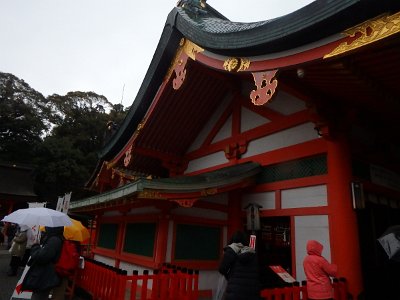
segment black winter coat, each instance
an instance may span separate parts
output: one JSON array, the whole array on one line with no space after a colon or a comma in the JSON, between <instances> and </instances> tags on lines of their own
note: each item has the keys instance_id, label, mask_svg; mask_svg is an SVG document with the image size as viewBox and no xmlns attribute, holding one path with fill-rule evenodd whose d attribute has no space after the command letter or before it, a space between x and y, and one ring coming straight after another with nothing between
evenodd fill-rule
<instances>
[{"instance_id":1,"label":"black winter coat","mask_svg":"<svg viewBox=\"0 0 400 300\"><path fill-rule=\"evenodd\" d=\"M258 262L256 253L250 248L241 244L236 244L234 243L224 248L224 255L219 268L219 272L225 276L228 282L226 292L225 300L260 300L260 285L258 269Z\"/></svg>"},{"instance_id":2,"label":"black winter coat","mask_svg":"<svg viewBox=\"0 0 400 300\"><path fill-rule=\"evenodd\" d=\"M25 277L22 286L22 290L43 291L48 290L60 284L60 279L55 270L55 264L60 257L63 239L62 237L63 231L63 227L47 228L46 226L46 235L43 240L41 246L37 245L32 246L31 251L31 257L28 262L30 268Z\"/></svg>"}]
</instances>

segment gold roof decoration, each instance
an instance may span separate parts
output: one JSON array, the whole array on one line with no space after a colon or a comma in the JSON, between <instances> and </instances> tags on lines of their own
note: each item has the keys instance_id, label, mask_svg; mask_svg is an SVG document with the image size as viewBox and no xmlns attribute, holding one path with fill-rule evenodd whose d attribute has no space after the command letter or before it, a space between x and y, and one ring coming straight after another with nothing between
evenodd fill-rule
<instances>
[{"instance_id":1,"label":"gold roof decoration","mask_svg":"<svg viewBox=\"0 0 400 300\"><path fill-rule=\"evenodd\" d=\"M364 46L388 37L392 35L396 34L400 32L400 12L392 15L385 14L373 19L367 21L361 24L351 28L343 32L343 34L349 37L355 38L351 43L345 42L342 43L332 51L324 56L324 59L338 55Z\"/></svg>"}]
</instances>

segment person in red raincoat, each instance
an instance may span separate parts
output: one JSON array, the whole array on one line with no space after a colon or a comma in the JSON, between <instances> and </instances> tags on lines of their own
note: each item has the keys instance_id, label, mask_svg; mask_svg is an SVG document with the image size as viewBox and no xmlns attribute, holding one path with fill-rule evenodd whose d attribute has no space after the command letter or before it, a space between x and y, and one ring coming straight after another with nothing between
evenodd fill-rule
<instances>
[{"instance_id":1,"label":"person in red raincoat","mask_svg":"<svg viewBox=\"0 0 400 300\"><path fill-rule=\"evenodd\" d=\"M330 277L337 277L337 266L328 262L322 255L323 245L317 241L313 240L308 240L306 248L308 254L303 261L303 265L305 273L307 280L307 285L308 299L311 300L330 299L334 299L333 290Z\"/></svg>"}]
</instances>

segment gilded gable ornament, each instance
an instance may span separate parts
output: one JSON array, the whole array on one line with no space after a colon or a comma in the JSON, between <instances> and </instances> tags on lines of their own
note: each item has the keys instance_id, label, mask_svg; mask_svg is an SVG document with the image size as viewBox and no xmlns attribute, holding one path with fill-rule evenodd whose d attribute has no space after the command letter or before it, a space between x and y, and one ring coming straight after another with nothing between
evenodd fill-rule
<instances>
[{"instance_id":1,"label":"gilded gable ornament","mask_svg":"<svg viewBox=\"0 0 400 300\"><path fill-rule=\"evenodd\" d=\"M278 84L278 80L274 78L278 70L271 70L273 71L268 71L252 73L254 78L255 84L257 88L256 90L251 90L250 97L254 105L262 105L270 101L274 94Z\"/></svg>"},{"instance_id":2,"label":"gilded gable ornament","mask_svg":"<svg viewBox=\"0 0 400 300\"><path fill-rule=\"evenodd\" d=\"M167 74L167 79L171 77L172 72L175 72L175 77L173 80L173 87L176 91L181 87L186 77L186 66L188 58L190 58L195 61L197 53L203 52L205 50L200 47L189 40L182 38L180 42L180 47L178 50L171 67Z\"/></svg>"},{"instance_id":3,"label":"gilded gable ornament","mask_svg":"<svg viewBox=\"0 0 400 300\"><path fill-rule=\"evenodd\" d=\"M354 38L350 43L346 42L342 43L332 51L324 56L324 59L338 55L361 47L385 38L392 35L400 32L400 12L392 15L384 15L368 21L344 31L343 34L349 37Z\"/></svg>"}]
</instances>

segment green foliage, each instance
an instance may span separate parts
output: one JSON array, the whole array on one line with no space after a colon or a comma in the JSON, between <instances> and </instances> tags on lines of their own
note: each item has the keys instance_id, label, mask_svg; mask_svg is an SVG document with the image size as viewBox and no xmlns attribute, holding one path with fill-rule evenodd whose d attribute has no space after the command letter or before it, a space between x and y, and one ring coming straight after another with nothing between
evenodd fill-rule
<instances>
[{"instance_id":1,"label":"green foliage","mask_svg":"<svg viewBox=\"0 0 400 300\"><path fill-rule=\"evenodd\" d=\"M49 111L46 108L45 98L39 93L30 88L27 84L10 74L6 74L0 73L0 161L16 161L26 163L30 163L34 155L33 149L42 141L42 136L48 129L48 125L46 121L46 115Z\"/></svg>"},{"instance_id":2,"label":"green foliage","mask_svg":"<svg viewBox=\"0 0 400 300\"><path fill-rule=\"evenodd\" d=\"M119 124L123 119L127 112L121 104L112 105L105 97L92 92L70 92L63 96L54 94L46 98L21 80L10 74L0 73L0 161L16 163L28 163L36 165L36 192L40 197L39 201L55 202L58 197L72 190L72 200L80 199L88 194L83 187L95 168L98 158L97 153L104 146L106 127L109 121Z\"/></svg>"}]
</instances>

